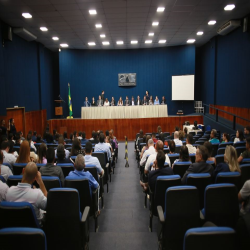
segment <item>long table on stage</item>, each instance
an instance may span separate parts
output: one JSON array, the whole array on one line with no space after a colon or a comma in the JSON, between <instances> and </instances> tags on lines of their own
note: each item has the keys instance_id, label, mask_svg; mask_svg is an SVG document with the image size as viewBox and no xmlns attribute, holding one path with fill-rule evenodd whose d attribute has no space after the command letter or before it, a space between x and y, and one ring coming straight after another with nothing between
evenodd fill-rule
<instances>
[{"instance_id":1,"label":"long table on stage","mask_svg":"<svg viewBox=\"0 0 250 250\"><path fill-rule=\"evenodd\" d=\"M120 119L141 118L147 118L164 117L168 117L168 114L167 105L149 105L145 106L121 106L99 107L82 107L81 112L81 118L84 119Z\"/></svg>"}]
</instances>

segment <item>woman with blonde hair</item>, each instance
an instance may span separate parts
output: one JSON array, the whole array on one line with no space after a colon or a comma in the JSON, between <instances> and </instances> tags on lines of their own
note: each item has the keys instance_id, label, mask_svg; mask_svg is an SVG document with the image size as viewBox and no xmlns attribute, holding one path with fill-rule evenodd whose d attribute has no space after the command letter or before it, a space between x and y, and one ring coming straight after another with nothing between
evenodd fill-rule
<instances>
[{"instance_id":1,"label":"woman with blonde hair","mask_svg":"<svg viewBox=\"0 0 250 250\"><path fill-rule=\"evenodd\" d=\"M217 174L220 172L240 172L239 164L237 160L237 152L235 148L233 146L229 145L228 145L225 150L224 158L224 162L217 165L215 170L214 173L214 178L216 178Z\"/></svg>"},{"instance_id":2,"label":"woman with blonde hair","mask_svg":"<svg viewBox=\"0 0 250 250\"><path fill-rule=\"evenodd\" d=\"M31 162L30 155L30 146L28 141L26 140L24 140L21 144L19 152L19 156L17 158L16 163L26 163Z\"/></svg>"}]
</instances>

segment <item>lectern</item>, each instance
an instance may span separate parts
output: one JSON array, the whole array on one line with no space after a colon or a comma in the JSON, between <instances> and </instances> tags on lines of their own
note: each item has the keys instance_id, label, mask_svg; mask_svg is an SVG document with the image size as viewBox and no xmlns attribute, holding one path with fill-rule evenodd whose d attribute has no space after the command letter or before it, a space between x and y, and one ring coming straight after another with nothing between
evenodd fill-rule
<instances>
[{"instance_id":1,"label":"lectern","mask_svg":"<svg viewBox=\"0 0 250 250\"><path fill-rule=\"evenodd\" d=\"M54 100L54 102L58 105L60 106L55 107L55 115L58 116L62 116L63 114L63 109L61 105L63 101L61 100Z\"/></svg>"}]
</instances>

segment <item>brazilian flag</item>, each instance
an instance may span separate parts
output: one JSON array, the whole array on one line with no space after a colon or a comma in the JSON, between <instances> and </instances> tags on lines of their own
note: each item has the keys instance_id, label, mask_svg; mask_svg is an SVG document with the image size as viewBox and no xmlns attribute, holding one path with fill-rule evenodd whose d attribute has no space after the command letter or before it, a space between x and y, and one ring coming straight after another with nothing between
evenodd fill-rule
<instances>
[{"instance_id":1,"label":"brazilian flag","mask_svg":"<svg viewBox=\"0 0 250 250\"><path fill-rule=\"evenodd\" d=\"M70 84L68 83L69 90L68 94L68 98L69 112L69 116L70 118L73 114L72 107L71 95L70 90Z\"/></svg>"}]
</instances>

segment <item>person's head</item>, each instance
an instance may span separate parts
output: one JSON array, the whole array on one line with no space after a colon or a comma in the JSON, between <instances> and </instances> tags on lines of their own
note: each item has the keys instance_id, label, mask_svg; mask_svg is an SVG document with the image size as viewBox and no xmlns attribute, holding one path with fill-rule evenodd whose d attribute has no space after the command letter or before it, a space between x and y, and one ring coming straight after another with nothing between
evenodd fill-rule
<instances>
[{"instance_id":1,"label":"person's head","mask_svg":"<svg viewBox=\"0 0 250 250\"><path fill-rule=\"evenodd\" d=\"M132 96L131 100L134 101L134 97Z\"/></svg>"},{"instance_id":2,"label":"person's head","mask_svg":"<svg viewBox=\"0 0 250 250\"><path fill-rule=\"evenodd\" d=\"M99 100L101 100L101 96L99 94Z\"/></svg>"},{"instance_id":3,"label":"person's head","mask_svg":"<svg viewBox=\"0 0 250 250\"><path fill-rule=\"evenodd\" d=\"M225 148L224 161L228 163L230 171L233 172L237 171L240 172L240 170L237 158L237 153L236 149L232 146L231 145L227 145L226 150Z\"/></svg>"},{"instance_id":4,"label":"person's head","mask_svg":"<svg viewBox=\"0 0 250 250\"><path fill-rule=\"evenodd\" d=\"M189 161L190 160L189 153L187 146L183 146L185 145L181 146L180 151L180 157L179 158L183 161Z\"/></svg>"},{"instance_id":5,"label":"person's head","mask_svg":"<svg viewBox=\"0 0 250 250\"><path fill-rule=\"evenodd\" d=\"M225 133L223 133L222 137L223 141L228 142L230 141L230 137L229 134Z\"/></svg>"},{"instance_id":6,"label":"person's head","mask_svg":"<svg viewBox=\"0 0 250 250\"><path fill-rule=\"evenodd\" d=\"M4 140L3 142L2 140L1 149L7 151L5 152L9 152L10 144L9 146L9 141L8 140Z\"/></svg>"},{"instance_id":7,"label":"person's head","mask_svg":"<svg viewBox=\"0 0 250 250\"><path fill-rule=\"evenodd\" d=\"M163 131L162 130L161 126L159 126L157 127L157 131L159 134Z\"/></svg>"},{"instance_id":8,"label":"person's head","mask_svg":"<svg viewBox=\"0 0 250 250\"><path fill-rule=\"evenodd\" d=\"M165 96L162 96L162 100L165 100Z\"/></svg>"},{"instance_id":9,"label":"person's head","mask_svg":"<svg viewBox=\"0 0 250 250\"><path fill-rule=\"evenodd\" d=\"M93 96L92 99L93 103L95 100L95 98Z\"/></svg>"},{"instance_id":10,"label":"person's head","mask_svg":"<svg viewBox=\"0 0 250 250\"><path fill-rule=\"evenodd\" d=\"M150 135L146 135L146 139L145 140L146 146L148 146L149 148L149 143L148 143L151 138L151 136Z\"/></svg>"},{"instance_id":11,"label":"person's head","mask_svg":"<svg viewBox=\"0 0 250 250\"><path fill-rule=\"evenodd\" d=\"M85 146L85 153L87 154L91 154L92 152L92 143L88 141Z\"/></svg>"},{"instance_id":12,"label":"person's head","mask_svg":"<svg viewBox=\"0 0 250 250\"><path fill-rule=\"evenodd\" d=\"M104 90L103 89L102 94L104 94Z\"/></svg>"},{"instance_id":13,"label":"person's head","mask_svg":"<svg viewBox=\"0 0 250 250\"><path fill-rule=\"evenodd\" d=\"M147 142L148 147L153 146L154 146L154 142L151 138L148 140L148 144Z\"/></svg>"},{"instance_id":14,"label":"person's head","mask_svg":"<svg viewBox=\"0 0 250 250\"><path fill-rule=\"evenodd\" d=\"M81 147L80 142L78 138L75 138L73 141L71 151L71 155L76 155L79 150L81 150Z\"/></svg>"},{"instance_id":15,"label":"person's head","mask_svg":"<svg viewBox=\"0 0 250 250\"><path fill-rule=\"evenodd\" d=\"M151 102L153 99L153 97L151 95L150 98Z\"/></svg>"},{"instance_id":16,"label":"person's head","mask_svg":"<svg viewBox=\"0 0 250 250\"><path fill-rule=\"evenodd\" d=\"M46 154L47 163L54 163L55 157L55 152L53 147L51 147L47 149Z\"/></svg>"},{"instance_id":17,"label":"person's head","mask_svg":"<svg viewBox=\"0 0 250 250\"><path fill-rule=\"evenodd\" d=\"M82 131L79 131L78 134L79 137L83 136L82 135Z\"/></svg>"},{"instance_id":18,"label":"person's head","mask_svg":"<svg viewBox=\"0 0 250 250\"><path fill-rule=\"evenodd\" d=\"M192 134L187 134L186 140L186 144L193 144L193 138Z\"/></svg>"},{"instance_id":19,"label":"person's head","mask_svg":"<svg viewBox=\"0 0 250 250\"><path fill-rule=\"evenodd\" d=\"M105 102L108 102L108 98L107 99L106 97Z\"/></svg>"},{"instance_id":20,"label":"person's head","mask_svg":"<svg viewBox=\"0 0 250 250\"><path fill-rule=\"evenodd\" d=\"M204 145L200 145L196 150L196 156L195 154L196 162L200 162L204 161L206 162L208 158L208 152L207 148Z\"/></svg>"},{"instance_id":21,"label":"person's head","mask_svg":"<svg viewBox=\"0 0 250 250\"><path fill-rule=\"evenodd\" d=\"M165 160L165 155L163 151L164 150L159 150L157 153L156 159L157 165L158 168L160 169L164 168Z\"/></svg>"},{"instance_id":22,"label":"person's head","mask_svg":"<svg viewBox=\"0 0 250 250\"><path fill-rule=\"evenodd\" d=\"M140 98L139 94L137 97L137 100L141 99Z\"/></svg>"},{"instance_id":23,"label":"person's head","mask_svg":"<svg viewBox=\"0 0 250 250\"><path fill-rule=\"evenodd\" d=\"M210 135L210 137L211 139L216 138L217 131L215 130L217 129L212 129Z\"/></svg>"},{"instance_id":24,"label":"person's head","mask_svg":"<svg viewBox=\"0 0 250 250\"><path fill-rule=\"evenodd\" d=\"M250 133L250 126L246 126L244 129L244 134L248 136Z\"/></svg>"},{"instance_id":25,"label":"person's head","mask_svg":"<svg viewBox=\"0 0 250 250\"><path fill-rule=\"evenodd\" d=\"M40 133L37 137L36 143L37 141L37 143L41 141L41 136Z\"/></svg>"},{"instance_id":26,"label":"person's head","mask_svg":"<svg viewBox=\"0 0 250 250\"><path fill-rule=\"evenodd\" d=\"M155 99L158 101L158 97L157 95Z\"/></svg>"},{"instance_id":27,"label":"person's head","mask_svg":"<svg viewBox=\"0 0 250 250\"><path fill-rule=\"evenodd\" d=\"M243 141L244 139L244 135L242 130L237 130L236 133L236 137L239 138L240 141Z\"/></svg>"},{"instance_id":28,"label":"person's head","mask_svg":"<svg viewBox=\"0 0 250 250\"><path fill-rule=\"evenodd\" d=\"M144 100L146 100L146 96L144 96Z\"/></svg>"},{"instance_id":29,"label":"person's head","mask_svg":"<svg viewBox=\"0 0 250 250\"><path fill-rule=\"evenodd\" d=\"M31 184L34 182L37 175L38 171L37 165L33 162L29 162L23 170L22 172L23 174L22 183L26 183Z\"/></svg>"},{"instance_id":30,"label":"person's head","mask_svg":"<svg viewBox=\"0 0 250 250\"><path fill-rule=\"evenodd\" d=\"M99 141L100 143L104 143L105 137L105 136L102 132L99 137Z\"/></svg>"},{"instance_id":31,"label":"person's head","mask_svg":"<svg viewBox=\"0 0 250 250\"><path fill-rule=\"evenodd\" d=\"M74 138L74 136L72 132L70 135L70 140L73 140Z\"/></svg>"},{"instance_id":32,"label":"person's head","mask_svg":"<svg viewBox=\"0 0 250 250\"><path fill-rule=\"evenodd\" d=\"M126 96L126 100L128 100L128 96Z\"/></svg>"},{"instance_id":33,"label":"person's head","mask_svg":"<svg viewBox=\"0 0 250 250\"><path fill-rule=\"evenodd\" d=\"M175 143L172 139L171 142L170 140L168 144L170 152L170 153L174 153L175 151Z\"/></svg>"},{"instance_id":34,"label":"person's head","mask_svg":"<svg viewBox=\"0 0 250 250\"><path fill-rule=\"evenodd\" d=\"M30 143L32 139L32 135L30 134L28 134L27 137L27 139L29 142Z\"/></svg>"},{"instance_id":35,"label":"person's head","mask_svg":"<svg viewBox=\"0 0 250 250\"><path fill-rule=\"evenodd\" d=\"M8 139L9 141L14 139L12 138L14 137L12 133L9 133L8 135Z\"/></svg>"},{"instance_id":36,"label":"person's head","mask_svg":"<svg viewBox=\"0 0 250 250\"><path fill-rule=\"evenodd\" d=\"M85 160L83 155L82 154L78 154L75 160L75 162L74 166L77 171L83 171L85 167Z\"/></svg>"},{"instance_id":37,"label":"person's head","mask_svg":"<svg viewBox=\"0 0 250 250\"><path fill-rule=\"evenodd\" d=\"M122 97L120 97L119 99L120 103L122 101Z\"/></svg>"},{"instance_id":38,"label":"person's head","mask_svg":"<svg viewBox=\"0 0 250 250\"><path fill-rule=\"evenodd\" d=\"M82 132L82 139L85 139L86 137L86 133L84 132Z\"/></svg>"},{"instance_id":39,"label":"person's head","mask_svg":"<svg viewBox=\"0 0 250 250\"><path fill-rule=\"evenodd\" d=\"M41 144L38 149L38 163L42 163L43 162L43 158L46 158L46 155L47 147L45 143L41 143Z\"/></svg>"},{"instance_id":40,"label":"person's head","mask_svg":"<svg viewBox=\"0 0 250 250\"><path fill-rule=\"evenodd\" d=\"M156 138L156 134L154 133L152 133L152 139L155 139Z\"/></svg>"},{"instance_id":41,"label":"person's head","mask_svg":"<svg viewBox=\"0 0 250 250\"><path fill-rule=\"evenodd\" d=\"M163 150L164 146L163 142L160 140L158 140L155 147L157 152L160 150Z\"/></svg>"},{"instance_id":42,"label":"person's head","mask_svg":"<svg viewBox=\"0 0 250 250\"><path fill-rule=\"evenodd\" d=\"M24 140L21 144L20 146L19 155L17 158L16 162L19 163L26 163L30 162L30 145L28 141L26 140Z\"/></svg>"},{"instance_id":43,"label":"person's head","mask_svg":"<svg viewBox=\"0 0 250 250\"><path fill-rule=\"evenodd\" d=\"M64 145L64 137L63 136L59 136L58 140L58 144L60 144Z\"/></svg>"},{"instance_id":44,"label":"person's head","mask_svg":"<svg viewBox=\"0 0 250 250\"><path fill-rule=\"evenodd\" d=\"M106 130L105 135L108 136L109 136L109 130Z\"/></svg>"},{"instance_id":45,"label":"person's head","mask_svg":"<svg viewBox=\"0 0 250 250\"><path fill-rule=\"evenodd\" d=\"M20 144L20 141L21 139L19 134L16 134L15 136L16 144Z\"/></svg>"},{"instance_id":46,"label":"person's head","mask_svg":"<svg viewBox=\"0 0 250 250\"><path fill-rule=\"evenodd\" d=\"M97 131L96 133L95 131L92 135L95 140L97 139L98 135Z\"/></svg>"},{"instance_id":47,"label":"person's head","mask_svg":"<svg viewBox=\"0 0 250 250\"><path fill-rule=\"evenodd\" d=\"M112 101L114 101L114 97L112 97Z\"/></svg>"},{"instance_id":48,"label":"person's head","mask_svg":"<svg viewBox=\"0 0 250 250\"><path fill-rule=\"evenodd\" d=\"M64 160L65 158L65 153L64 146L61 144L59 144L57 148L57 156L58 160Z\"/></svg>"},{"instance_id":49,"label":"person's head","mask_svg":"<svg viewBox=\"0 0 250 250\"><path fill-rule=\"evenodd\" d=\"M150 92L146 91L146 95L149 95L149 93Z\"/></svg>"},{"instance_id":50,"label":"person's head","mask_svg":"<svg viewBox=\"0 0 250 250\"><path fill-rule=\"evenodd\" d=\"M88 101L88 97L85 97L85 101Z\"/></svg>"},{"instance_id":51,"label":"person's head","mask_svg":"<svg viewBox=\"0 0 250 250\"><path fill-rule=\"evenodd\" d=\"M35 130L33 133L33 136L36 136L37 134L37 132Z\"/></svg>"},{"instance_id":52,"label":"person's head","mask_svg":"<svg viewBox=\"0 0 250 250\"><path fill-rule=\"evenodd\" d=\"M208 157L211 157L212 156L213 148L212 144L210 142L206 141L203 145L207 148L208 153Z\"/></svg>"},{"instance_id":53,"label":"person's head","mask_svg":"<svg viewBox=\"0 0 250 250\"><path fill-rule=\"evenodd\" d=\"M174 133L174 139L179 139L179 133L180 132L176 131Z\"/></svg>"},{"instance_id":54,"label":"person's head","mask_svg":"<svg viewBox=\"0 0 250 250\"><path fill-rule=\"evenodd\" d=\"M139 137L142 138L143 138L143 134L144 135L142 128L139 133Z\"/></svg>"},{"instance_id":55,"label":"person's head","mask_svg":"<svg viewBox=\"0 0 250 250\"><path fill-rule=\"evenodd\" d=\"M56 135L57 131L56 129L53 129L53 135Z\"/></svg>"},{"instance_id":56,"label":"person's head","mask_svg":"<svg viewBox=\"0 0 250 250\"><path fill-rule=\"evenodd\" d=\"M10 118L9 122L10 120L10 124L14 124L14 118Z\"/></svg>"},{"instance_id":57,"label":"person's head","mask_svg":"<svg viewBox=\"0 0 250 250\"><path fill-rule=\"evenodd\" d=\"M250 150L250 138L249 136L246 140L246 149L249 150Z\"/></svg>"},{"instance_id":58,"label":"person's head","mask_svg":"<svg viewBox=\"0 0 250 250\"><path fill-rule=\"evenodd\" d=\"M177 126L175 126L175 131L179 131L179 127Z\"/></svg>"}]
</instances>

